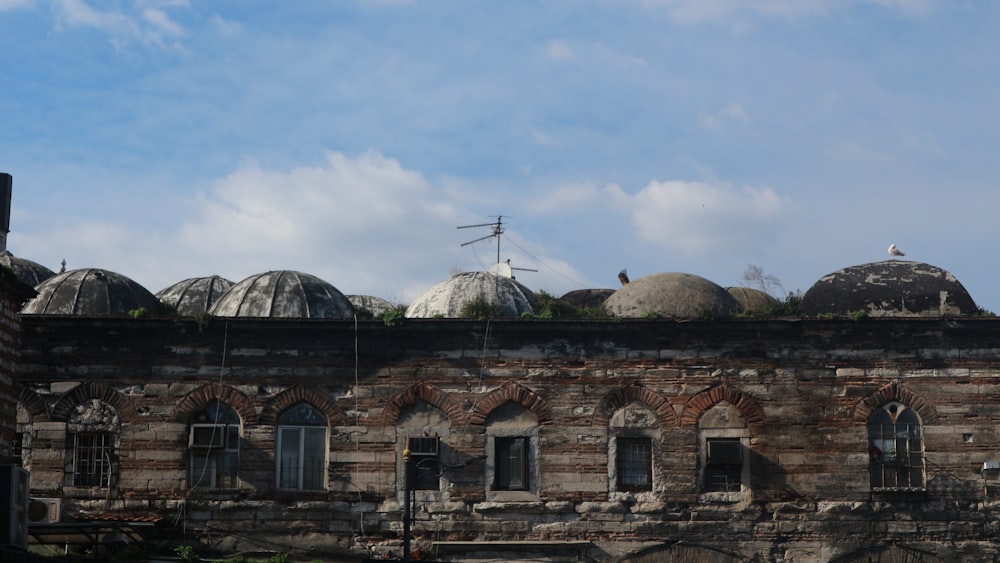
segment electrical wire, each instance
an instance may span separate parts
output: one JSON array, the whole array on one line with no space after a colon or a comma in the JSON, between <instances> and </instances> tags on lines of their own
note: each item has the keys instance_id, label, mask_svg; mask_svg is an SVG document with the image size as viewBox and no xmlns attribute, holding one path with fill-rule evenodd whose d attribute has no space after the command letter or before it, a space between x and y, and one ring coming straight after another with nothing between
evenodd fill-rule
<instances>
[{"instance_id":1,"label":"electrical wire","mask_svg":"<svg viewBox=\"0 0 1000 563\"><path fill-rule=\"evenodd\" d=\"M532 259L537 263L545 267L551 271L576 285L579 288L584 288L583 284L554 268L532 254L518 244L508 236L504 235L504 238L510 242L516 247Z\"/></svg>"}]
</instances>

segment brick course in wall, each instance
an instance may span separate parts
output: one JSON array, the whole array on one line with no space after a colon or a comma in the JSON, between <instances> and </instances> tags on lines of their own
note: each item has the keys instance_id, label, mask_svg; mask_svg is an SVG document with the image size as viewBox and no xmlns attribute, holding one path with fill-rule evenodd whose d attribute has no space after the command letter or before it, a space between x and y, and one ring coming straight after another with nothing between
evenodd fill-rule
<instances>
[{"instance_id":1,"label":"brick course in wall","mask_svg":"<svg viewBox=\"0 0 1000 563\"><path fill-rule=\"evenodd\" d=\"M19 429L29 436L26 458L35 497L62 497L67 518L83 512L157 513L224 551L279 544L311 554L399 552L402 531L401 438L416 430L396 427L414 409L436 409L441 414L425 433L440 432L454 468L442 474L440 488L415 493L414 545L454 561L490 552L495 559L677 561L866 561L865 556L919 553L922 561L982 560L1000 556L997 540L1000 477L982 469L984 462L1000 460L1000 321L992 319L917 319L726 321L504 321L410 320L391 328L379 322L210 319L207 324L177 319L130 319L26 316L18 373ZM919 415L926 479L920 490L874 491L869 476L868 417L891 401L903 403ZM75 405L95 398L112 407L120 418L120 473L111 488L67 488L67 419ZM278 490L275 471L276 427L282 412L306 402L326 418L329 430L326 489L302 492ZM205 406L218 399L240 417L239 486L231 490L189 489L189 420ZM495 414L509 406L537 424L529 439L537 450L537 482L508 501L490 497L484 462ZM700 421L719 404L731 404L746 444L748 473L740 491L709 492L702 483L706 457ZM615 491L611 441L631 426L610 426L617 413L631 407L649 412L654 439L653 485L649 490Z\"/></svg>"}]
</instances>

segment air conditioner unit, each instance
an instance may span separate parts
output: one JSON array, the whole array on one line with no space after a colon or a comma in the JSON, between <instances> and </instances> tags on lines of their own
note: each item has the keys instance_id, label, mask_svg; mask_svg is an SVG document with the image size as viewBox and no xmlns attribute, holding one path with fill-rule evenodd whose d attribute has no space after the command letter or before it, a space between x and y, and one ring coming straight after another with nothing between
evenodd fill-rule
<instances>
[{"instance_id":1,"label":"air conditioner unit","mask_svg":"<svg viewBox=\"0 0 1000 563\"><path fill-rule=\"evenodd\" d=\"M193 448L221 448L225 445L226 431L225 426L221 425L192 425L191 432L190 446Z\"/></svg>"},{"instance_id":2,"label":"air conditioner unit","mask_svg":"<svg viewBox=\"0 0 1000 563\"><path fill-rule=\"evenodd\" d=\"M29 503L28 508L28 520L30 524L42 524L57 523L61 521L61 499L57 498L32 498Z\"/></svg>"},{"instance_id":3,"label":"air conditioner unit","mask_svg":"<svg viewBox=\"0 0 1000 563\"><path fill-rule=\"evenodd\" d=\"M54 498L33 498L28 504L28 522L32 524L54 524L62 520L62 499Z\"/></svg>"},{"instance_id":4,"label":"air conditioner unit","mask_svg":"<svg viewBox=\"0 0 1000 563\"><path fill-rule=\"evenodd\" d=\"M13 545L27 549L27 518L26 514L29 497L29 473L20 467L11 465L0 465L0 545Z\"/></svg>"},{"instance_id":5,"label":"air conditioner unit","mask_svg":"<svg viewBox=\"0 0 1000 563\"><path fill-rule=\"evenodd\" d=\"M439 448L439 437L408 437L410 451L412 455L437 455Z\"/></svg>"}]
</instances>

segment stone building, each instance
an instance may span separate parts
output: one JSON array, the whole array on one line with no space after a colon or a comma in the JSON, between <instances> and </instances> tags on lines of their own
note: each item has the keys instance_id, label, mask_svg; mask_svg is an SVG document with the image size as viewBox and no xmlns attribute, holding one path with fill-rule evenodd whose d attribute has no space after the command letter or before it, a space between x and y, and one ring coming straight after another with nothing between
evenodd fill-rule
<instances>
[{"instance_id":1,"label":"stone building","mask_svg":"<svg viewBox=\"0 0 1000 563\"><path fill-rule=\"evenodd\" d=\"M953 275L925 264L894 260L841 269L823 278L802 297L803 315L785 318L741 318L738 298L711 282L688 274L658 274L627 283L607 299L615 318L579 320L520 318L532 298L504 281L463 275L427 294L434 306L462 302L453 285L472 281L477 293L504 286L511 318L461 319L449 309L414 307L392 323L356 320L350 300L325 281L298 272L267 272L219 290L218 279L188 280L160 295L179 316L166 314L125 276L100 270L64 272L36 286L39 295L24 307L17 427L34 497L60 499L61 518L156 518L175 524L179 534L219 551L290 550L309 558L395 554L402 552L405 450L414 465L412 547L438 560L665 561L978 561L999 559L1000 323L982 315Z\"/></svg>"}]
</instances>

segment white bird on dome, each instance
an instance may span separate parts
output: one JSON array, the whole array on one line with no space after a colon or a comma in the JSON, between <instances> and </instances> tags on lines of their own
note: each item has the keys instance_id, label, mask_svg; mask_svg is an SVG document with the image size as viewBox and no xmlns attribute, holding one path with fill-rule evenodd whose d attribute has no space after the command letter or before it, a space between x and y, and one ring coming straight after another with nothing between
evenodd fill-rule
<instances>
[{"instance_id":1,"label":"white bird on dome","mask_svg":"<svg viewBox=\"0 0 1000 563\"><path fill-rule=\"evenodd\" d=\"M888 253L893 256L905 256L905 253L898 249L894 243L890 245L888 249Z\"/></svg>"}]
</instances>

